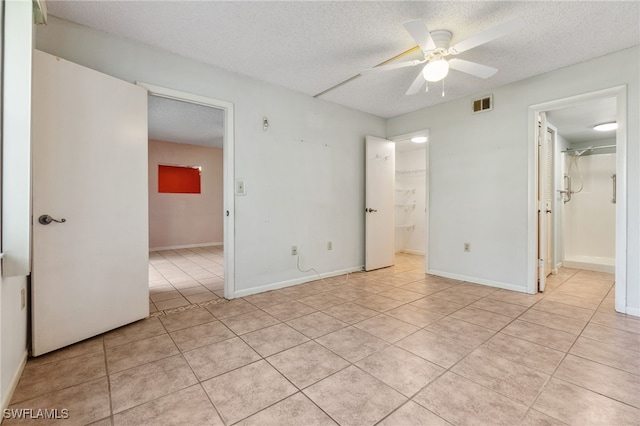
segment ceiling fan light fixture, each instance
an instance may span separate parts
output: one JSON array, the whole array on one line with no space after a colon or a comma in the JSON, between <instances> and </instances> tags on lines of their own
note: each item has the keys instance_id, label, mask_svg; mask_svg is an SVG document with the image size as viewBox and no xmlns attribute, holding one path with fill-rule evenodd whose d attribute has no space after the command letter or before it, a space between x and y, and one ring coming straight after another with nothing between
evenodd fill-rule
<instances>
[{"instance_id":1,"label":"ceiling fan light fixture","mask_svg":"<svg viewBox=\"0 0 640 426\"><path fill-rule=\"evenodd\" d=\"M616 130L618 126L616 122L609 122L600 124L594 126L593 129L597 131L607 131Z\"/></svg>"},{"instance_id":2,"label":"ceiling fan light fixture","mask_svg":"<svg viewBox=\"0 0 640 426\"><path fill-rule=\"evenodd\" d=\"M416 143L426 143L427 141L427 137L425 136L415 136L411 138L411 142Z\"/></svg>"},{"instance_id":3,"label":"ceiling fan light fixture","mask_svg":"<svg viewBox=\"0 0 640 426\"><path fill-rule=\"evenodd\" d=\"M431 82L435 82L439 81L443 79L447 76L449 69L449 64L444 58L440 58L435 60L429 61L425 66L423 70L423 76L425 80Z\"/></svg>"}]
</instances>

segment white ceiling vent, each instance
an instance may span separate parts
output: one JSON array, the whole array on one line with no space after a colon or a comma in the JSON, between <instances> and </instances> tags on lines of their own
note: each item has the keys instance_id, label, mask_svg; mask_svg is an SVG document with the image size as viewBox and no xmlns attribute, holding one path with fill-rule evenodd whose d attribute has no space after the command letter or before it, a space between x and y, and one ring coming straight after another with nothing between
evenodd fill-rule
<instances>
[{"instance_id":1,"label":"white ceiling vent","mask_svg":"<svg viewBox=\"0 0 640 426\"><path fill-rule=\"evenodd\" d=\"M483 97L472 101L472 109L473 113L477 113L482 112L489 111L493 109L493 98L492 94L487 96Z\"/></svg>"}]
</instances>

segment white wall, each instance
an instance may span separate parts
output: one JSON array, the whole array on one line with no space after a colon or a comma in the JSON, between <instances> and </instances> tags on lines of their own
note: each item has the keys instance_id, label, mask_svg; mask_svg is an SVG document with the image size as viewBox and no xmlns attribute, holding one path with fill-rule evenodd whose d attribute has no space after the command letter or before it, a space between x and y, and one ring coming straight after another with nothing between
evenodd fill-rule
<instances>
[{"instance_id":1,"label":"white wall","mask_svg":"<svg viewBox=\"0 0 640 426\"><path fill-rule=\"evenodd\" d=\"M245 179L247 196L237 196L235 216L236 231L236 296L266 289L269 284L283 285L312 275L298 272L295 258L290 255L291 245L298 245L302 268L314 267L321 272L334 272L357 269L364 263L364 135L385 136L385 120L229 72L88 28L50 17L48 26L36 29L36 48L127 81L139 81L232 102L235 107L235 177ZM269 132L262 132L262 117L268 117L270 124ZM333 241L333 251L326 251L326 242Z\"/></svg>"},{"instance_id":2,"label":"white wall","mask_svg":"<svg viewBox=\"0 0 640 426\"><path fill-rule=\"evenodd\" d=\"M424 148L416 150L400 152L396 150L396 201L395 214L396 226L403 225L415 225L412 229L396 227L396 250L414 254L425 255L425 223L426 165L426 153Z\"/></svg>"},{"instance_id":3,"label":"white wall","mask_svg":"<svg viewBox=\"0 0 640 426\"><path fill-rule=\"evenodd\" d=\"M148 166L149 182L149 246L150 250L202 245L221 245L223 241L223 154L222 149L188 144L153 140L149 140L149 162ZM185 165L201 167L201 194L158 193L158 165Z\"/></svg>"},{"instance_id":4,"label":"white wall","mask_svg":"<svg viewBox=\"0 0 640 426\"><path fill-rule=\"evenodd\" d=\"M387 138L425 128L430 128L430 211L429 264L432 271L444 275L455 276L472 281L525 291L527 284L527 239L529 153L528 138L528 106L625 84L628 89L628 147L627 154L628 186L627 312L640 315L640 227L640 157L639 104L640 48L636 47L494 89L494 111L473 115L470 111L471 101L477 94L387 120ZM464 253L462 249L463 241L471 241L471 253Z\"/></svg>"},{"instance_id":5,"label":"white wall","mask_svg":"<svg viewBox=\"0 0 640 426\"><path fill-rule=\"evenodd\" d=\"M573 163L569 174L572 179L572 188L575 192L569 202L565 204L563 221L564 237L564 266L608 272L614 272L615 260L615 205L611 201L613 197L613 182L610 176L616 173L616 154L612 153L592 154L594 155L583 155L573 159Z\"/></svg>"}]
</instances>

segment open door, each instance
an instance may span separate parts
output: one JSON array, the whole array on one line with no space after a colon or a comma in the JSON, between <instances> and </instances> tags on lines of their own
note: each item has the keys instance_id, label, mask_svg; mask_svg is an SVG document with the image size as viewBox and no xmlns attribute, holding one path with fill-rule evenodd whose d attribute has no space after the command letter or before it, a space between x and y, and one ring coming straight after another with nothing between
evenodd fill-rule
<instances>
[{"instance_id":1,"label":"open door","mask_svg":"<svg viewBox=\"0 0 640 426\"><path fill-rule=\"evenodd\" d=\"M551 258L551 243L550 239L551 231L551 204L552 191L549 189L552 184L551 174L552 170L550 139L549 131L546 118L546 114L543 111L540 115L540 123L538 127L538 291L545 291L546 277L551 271L550 266Z\"/></svg>"},{"instance_id":2,"label":"open door","mask_svg":"<svg viewBox=\"0 0 640 426\"><path fill-rule=\"evenodd\" d=\"M32 354L37 356L99 334L148 316L148 190L147 159L147 93L145 89L38 51L34 51L32 131L33 194L32 289Z\"/></svg>"},{"instance_id":3,"label":"open door","mask_svg":"<svg viewBox=\"0 0 640 426\"><path fill-rule=\"evenodd\" d=\"M395 246L394 239L395 235L394 210L395 170L395 142L370 136L366 136L366 141L365 220L365 270L369 271L394 265Z\"/></svg>"}]
</instances>

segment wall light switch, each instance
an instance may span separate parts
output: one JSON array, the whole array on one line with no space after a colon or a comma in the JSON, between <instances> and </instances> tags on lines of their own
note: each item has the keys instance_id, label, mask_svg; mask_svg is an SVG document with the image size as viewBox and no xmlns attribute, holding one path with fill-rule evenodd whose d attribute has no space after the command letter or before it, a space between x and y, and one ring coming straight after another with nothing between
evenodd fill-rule
<instances>
[{"instance_id":1,"label":"wall light switch","mask_svg":"<svg viewBox=\"0 0 640 426\"><path fill-rule=\"evenodd\" d=\"M246 195L246 190L245 183L243 179L236 179L235 184L235 194L238 195Z\"/></svg>"}]
</instances>

